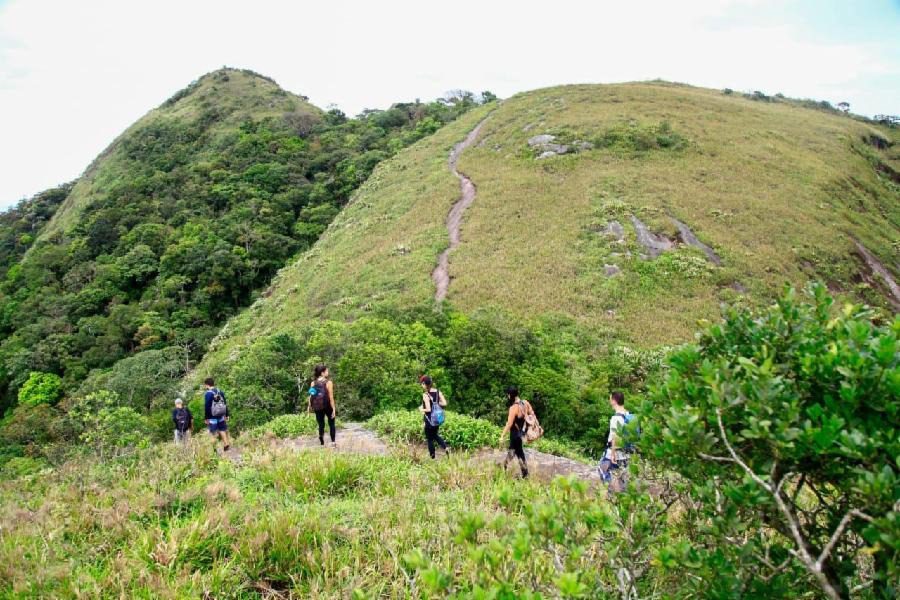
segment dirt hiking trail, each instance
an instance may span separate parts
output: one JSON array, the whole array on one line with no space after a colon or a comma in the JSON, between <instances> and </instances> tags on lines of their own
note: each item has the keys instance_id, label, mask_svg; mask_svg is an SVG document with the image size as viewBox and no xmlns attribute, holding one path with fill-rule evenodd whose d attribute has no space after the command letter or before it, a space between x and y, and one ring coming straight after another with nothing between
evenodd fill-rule
<instances>
[{"instance_id":1,"label":"dirt hiking trail","mask_svg":"<svg viewBox=\"0 0 900 600\"><path fill-rule=\"evenodd\" d=\"M344 423L337 432L337 449L330 448L326 431L326 446L322 447L316 435L271 440L274 446L296 451L318 451L348 453L371 456L388 456L392 453L404 449L391 449L377 434L358 423ZM593 466L570 459L548 454L531 449L526 449L526 453L530 475L541 480L549 480L558 475L575 475L592 484L600 484L600 478ZM486 448L471 452L459 451L451 455L454 460L470 460L477 463L494 464L501 468L507 451ZM510 477L520 477L518 461L511 460L507 472ZM411 452L428 455L424 445L410 444ZM437 450L437 460L446 459L442 450Z\"/></svg>"},{"instance_id":2,"label":"dirt hiking trail","mask_svg":"<svg viewBox=\"0 0 900 600\"><path fill-rule=\"evenodd\" d=\"M460 181L460 197L451 209L446 219L446 225L448 230L450 243L447 249L439 256L438 263L431 275L436 287L435 302L441 302L446 298L450 284L449 267L449 253L460 244L460 228L464 212L474 202L476 195L476 188L472 180L457 170L457 164L462 152L473 144L477 138L483 125L487 120L487 116L467 135L465 139L454 146L449 156L449 167L451 171Z\"/></svg>"}]
</instances>

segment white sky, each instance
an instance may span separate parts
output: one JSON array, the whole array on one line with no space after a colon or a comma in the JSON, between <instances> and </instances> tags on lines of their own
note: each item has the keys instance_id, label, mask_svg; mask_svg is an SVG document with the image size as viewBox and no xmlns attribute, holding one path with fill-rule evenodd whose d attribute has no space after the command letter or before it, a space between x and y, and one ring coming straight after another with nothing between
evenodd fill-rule
<instances>
[{"instance_id":1,"label":"white sky","mask_svg":"<svg viewBox=\"0 0 900 600\"><path fill-rule=\"evenodd\" d=\"M661 78L705 86L849 102L854 112L900 114L900 2L887 0L779 2L775 0L645 1L574 0L534 1L455 0L451 2L314 0L295 2L207 0L105 1L0 0L0 208L78 175L123 129L200 75L225 65L256 70L323 108L333 102L349 114L417 98L430 100L451 89L490 90L503 97L532 88L564 83L628 81Z\"/></svg>"}]
</instances>

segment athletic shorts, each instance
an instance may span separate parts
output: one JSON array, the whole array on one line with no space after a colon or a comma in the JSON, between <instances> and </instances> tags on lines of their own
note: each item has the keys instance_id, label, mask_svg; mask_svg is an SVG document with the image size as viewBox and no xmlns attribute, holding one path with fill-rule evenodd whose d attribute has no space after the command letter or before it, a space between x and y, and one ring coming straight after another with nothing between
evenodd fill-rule
<instances>
[{"instance_id":1,"label":"athletic shorts","mask_svg":"<svg viewBox=\"0 0 900 600\"><path fill-rule=\"evenodd\" d=\"M215 434L221 431L227 431L227 421L222 419L210 419L208 425L209 431L211 434Z\"/></svg>"}]
</instances>

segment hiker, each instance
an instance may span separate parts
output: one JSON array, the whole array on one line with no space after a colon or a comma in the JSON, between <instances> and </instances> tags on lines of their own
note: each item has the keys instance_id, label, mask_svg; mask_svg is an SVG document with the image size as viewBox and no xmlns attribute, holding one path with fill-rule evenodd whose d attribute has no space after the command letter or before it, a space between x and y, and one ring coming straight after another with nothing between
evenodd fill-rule
<instances>
[{"instance_id":1,"label":"hiker","mask_svg":"<svg viewBox=\"0 0 900 600\"><path fill-rule=\"evenodd\" d=\"M526 457L523 444L526 436L526 416L534 412L529 402L519 398L519 391L517 387L509 387L506 391L507 395L508 411L508 418L500 437L501 446L504 437L508 432L510 437L508 451L503 464L504 472L510 462L514 456L519 460L523 479L528 477L528 471Z\"/></svg>"},{"instance_id":2,"label":"hiker","mask_svg":"<svg viewBox=\"0 0 900 600\"><path fill-rule=\"evenodd\" d=\"M608 399L614 414L610 417L608 438L606 450L598 468L599 473L603 481L607 483L610 493L618 493L624 491L627 482L626 477L630 455L633 451L633 444L623 444L622 437L625 427L634 416L626 410L624 394L620 391L613 391Z\"/></svg>"},{"instance_id":3,"label":"hiker","mask_svg":"<svg viewBox=\"0 0 900 600\"><path fill-rule=\"evenodd\" d=\"M183 399L179 397L175 399L175 407L172 412L172 418L175 428L174 435L175 445L183 445L190 442L191 434L193 427L193 418L192 414L188 408L184 407Z\"/></svg>"},{"instance_id":4,"label":"hiker","mask_svg":"<svg viewBox=\"0 0 900 600\"><path fill-rule=\"evenodd\" d=\"M206 378L204 383L207 390L204 397L205 411L205 421L208 426L210 434L221 439L223 443L223 451L228 451L230 448L230 440L227 428L227 421L230 416L224 393L215 387L213 378Z\"/></svg>"},{"instance_id":5,"label":"hiker","mask_svg":"<svg viewBox=\"0 0 900 600\"><path fill-rule=\"evenodd\" d=\"M439 434L439 429L444 420L444 413L443 409L447 404L445 397L434 385L431 376L424 375L419 379L423 389L422 404L419 410L423 413L424 425L424 431L430 456L435 460L435 441L444 451L449 458L451 452L446 442Z\"/></svg>"},{"instance_id":6,"label":"hiker","mask_svg":"<svg viewBox=\"0 0 900 600\"><path fill-rule=\"evenodd\" d=\"M312 410L315 414L318 426L320 444L324 447L324 426L327 417L332 448L336 448L336 430L335 426L336 408L334 398L333 383L329 378L329 371L326 365L320 364L314 368L314 377L310 387L307 411Z\"/></svg>"}]
</instances>

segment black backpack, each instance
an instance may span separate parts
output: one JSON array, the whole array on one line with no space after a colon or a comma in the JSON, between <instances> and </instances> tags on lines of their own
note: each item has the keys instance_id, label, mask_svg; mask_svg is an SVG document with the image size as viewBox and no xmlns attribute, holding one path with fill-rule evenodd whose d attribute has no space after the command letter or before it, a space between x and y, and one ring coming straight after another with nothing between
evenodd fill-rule
<instances>
[{"instance_id":1,"label":"black backpack","mask_svg":"<svg viewBox=\"0 0 900 600\"><path fill-rule=\"evenodd\" d=\"M325 410L328 406L328 401L327 382L323 380L323 381L318 380L313 382L310 392L311 397L310 402L311 408L315 411L320 411Z\"/></svg>"},{"instance_id":2,"label":"black backpack","mask_svg":"<svg viewBox=\"0 0 900 600\"><path fill-rule=\"evenodd\" d=\"M219 418L227 415L227 409L226 402L223 393L217 387L212 389L213 396L210 411L213 418Z\"/></svg>"},{"instance_id":3,"label":"black backpack","mask_svg":"<svg viewBox=\"0 0 900 600\"><path fill-rule=\"evenodd\" d=\"M187 410L183 408L177 410L176 408L174 418L177 430L182 432L186 431L189 427L190 421Z\"/></svg>"}]
</instances>

